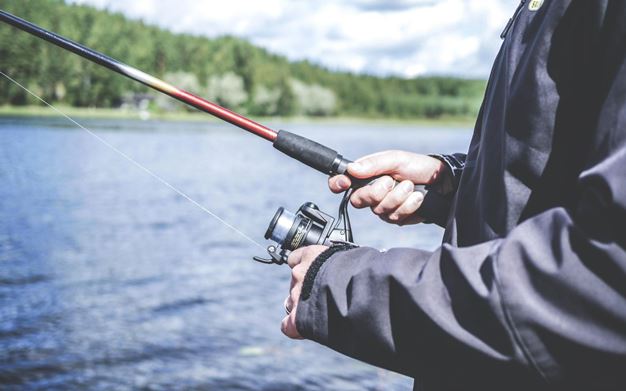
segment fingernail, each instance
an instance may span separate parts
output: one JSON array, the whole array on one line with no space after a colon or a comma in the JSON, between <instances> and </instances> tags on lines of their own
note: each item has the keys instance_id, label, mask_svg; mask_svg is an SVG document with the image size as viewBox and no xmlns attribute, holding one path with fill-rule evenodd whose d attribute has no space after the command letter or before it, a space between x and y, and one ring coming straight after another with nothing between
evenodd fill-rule
<instances>
[{"instance_id":1,"label":"fingernail","mask_svg":"<svg viewBox=\"0 0 626 391\"><path fill-rule=\"evenodd\" d=\"M338 184L341 188L345 188L350 186L350 184L346 178L341 178L338 180Z\"/></svg>"}]
</instances>

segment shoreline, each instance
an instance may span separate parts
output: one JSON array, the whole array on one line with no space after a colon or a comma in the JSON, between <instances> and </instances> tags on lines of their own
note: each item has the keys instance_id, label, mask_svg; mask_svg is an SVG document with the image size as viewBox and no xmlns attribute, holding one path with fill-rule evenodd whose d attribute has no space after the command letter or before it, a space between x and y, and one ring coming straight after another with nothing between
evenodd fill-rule
<instances>
[{"instance_id":1,"label":"shoreline","mask_svg":"<svg viewBox=\"0 0 626 391\"><path fill-rule=\"evenodd\" d=\"M360 123L398 125L409 125L439 127L473 127L476 118L462 117L416 118L353 117L349 116L317 117L296 116L292 117L255 117L250 118L261 123L279 121L283 123L309 123L313 124L334 123L358 124ZM176 121L204 122L209 121L220 122L222 121L203 112L181 112L163 113L143 112L120 109L102 108L80 108L69 106L54 106L69 117L96 119L143 120ZM49 107L37 106L0 106L0 117L22 117L26 118L39 117L64 117Z\"/></svg>"}]
</instances>

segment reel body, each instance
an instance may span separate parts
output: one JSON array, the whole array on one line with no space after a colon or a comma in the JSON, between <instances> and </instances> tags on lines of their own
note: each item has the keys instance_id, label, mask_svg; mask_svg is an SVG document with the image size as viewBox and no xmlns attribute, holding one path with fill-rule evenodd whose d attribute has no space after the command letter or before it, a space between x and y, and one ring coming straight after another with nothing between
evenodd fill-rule
<instances>
[{"instance_id":1,"label":"reel body","mask_svg":"<svg viewBox=\"0 0 626 391\"><path fill-rule=\"evenodd\" d=\"M266 231L265 238L274 241L278 245L270 245L267 249L270 258L252 257L256 261L268 264L281 264L286 263L289 255L292 251L298 248L311 245L331 245L335 243L353 243L352 231L348 214L348 201L352 190L348 190L344 195L340 205L337 218L321 211L314 203L305 202L294 214L282 207L277 210Z\"/></svg>"}]
</instances>

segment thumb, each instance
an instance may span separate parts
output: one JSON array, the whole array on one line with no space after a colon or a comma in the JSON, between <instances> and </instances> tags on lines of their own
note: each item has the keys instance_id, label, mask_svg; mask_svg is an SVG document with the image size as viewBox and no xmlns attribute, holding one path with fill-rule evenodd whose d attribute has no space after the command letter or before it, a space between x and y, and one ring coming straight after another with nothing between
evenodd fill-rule
<instances>
[{"instance_id":1,"label":"thumb","mask_svg":"<svg viewBox=\"0 0 626 391\"><path fill-rule=\"evenodd\" d=\"M363 157L348 165L347 169L350 174L357 178L368 178L386 174L398 174L398 169L401 164L402 155L394 151L385 151Z\"/></svg>"}]
</instances>

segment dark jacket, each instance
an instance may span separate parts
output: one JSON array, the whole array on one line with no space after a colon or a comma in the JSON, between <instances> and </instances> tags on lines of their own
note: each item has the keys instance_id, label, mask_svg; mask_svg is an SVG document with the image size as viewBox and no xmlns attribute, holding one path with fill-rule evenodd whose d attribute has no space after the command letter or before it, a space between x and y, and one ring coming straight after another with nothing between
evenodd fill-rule
<instances>
[{"instance_id":1,"label":"dark jacket","mask_svg":"<svg viewBox=\"0 0 626 391\"><path fill-rule=\"evenodd\" d=\"M298 309L297 326L302 335L355 358L414 377L416 389L452 390L573 389L590 390L626 390L626 1L546 0L540 9L532 12L525 3L509 29L495 62L467 156L455 155L460 181L450 206L443 246L434 252L398 248L383 252L368 247L328 253L318 259L309 272Z\"/></svg>"}]
</instances>

